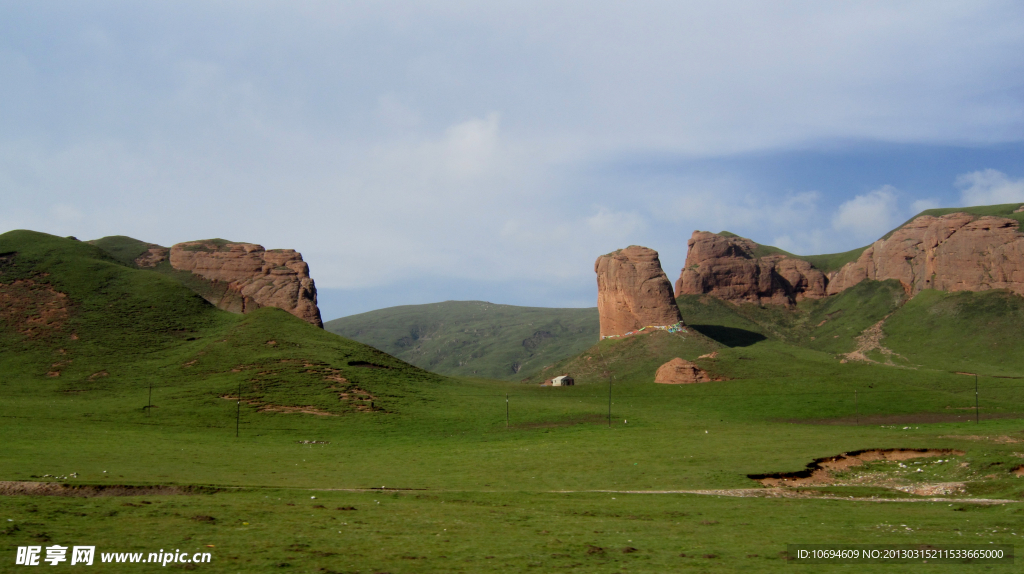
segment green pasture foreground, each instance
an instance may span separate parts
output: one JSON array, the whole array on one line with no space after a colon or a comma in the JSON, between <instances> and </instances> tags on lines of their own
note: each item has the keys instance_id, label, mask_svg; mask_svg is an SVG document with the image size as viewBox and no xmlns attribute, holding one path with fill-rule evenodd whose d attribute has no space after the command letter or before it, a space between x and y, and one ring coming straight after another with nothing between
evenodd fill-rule
<instances>
[{"instance_id":1,"label":"green pasture foreground","mask_svg":"<svg viewBox=\"0 0 1024 574\"><path fill-rule=\"evenodd\" d=\"M964 451L954 465L930 465L920 481L967 480L967 492L953 497L1021 500L1024 481L1010 473L1024 454L1024 441L1024 423L1014 418L914 425L817 425L780 422L776 418L820 411L836 397L784 394L756 397L749 382L733 381L714 386L660 387L622 385L613 389L613 426L597 420L607 404L596 386L561 389L525 389L509 383L511 427L505 428L504 396L492 384L462 382L461 392L433 405L434 417L375 412L333 417L243 411L240 438L234 438L234 401L215 403L196 426L171 415L175 401L189 401L181 392L161 397L149 417L80 398L16 396L0 405L5 440L0 446L0 479L32 481L77 473L62 484L207 485L222 489L214 494L78 498L17 495L0 497L0 571L21 571L13 563L18 545L96 545L99 552L210 551L214 560L195 569L212 572L530 572L817 571L892 572L887 565L796 565L785 560L787 543L1014 544L1024 533L1024 504L906 501L917 497L880 488L828 487L829 495L859 500L770 499L593 491L730 489L758 487L746 474L798 470L815 458L863 448L950 448ZM152 564L95 564L89 572L135 572L158 568ZM935 401L923 393L907 393L907 408L920 410ZM931 565L938 572L960 572L964 565ZM1011 565L994 565L985 572L1015 572ZM828 411L844 415L847 404Z\"/></svg>"},{"instance_id":2,"label":"green pasture foreground","mask_svg":"<svg viewBox=\"0 0 1024 574\"><path fill-rule=\"evenodd\" d=\"M3 571L14 571L14 548L19 545L96 545L98 557L88 572L124 572L160 569L156 564L99 564L99 552L210 552L213 560L194 569L207 572L470 572L664 572L687 571L816 572L826 569L819 565L796 565L786 562L787 543L965 544L1016 544L1023 534L1020 504L985 506L940 502L852 502L839 500L753 499L673 494L556 493L532 491L465 491L347 492L277 488L231 491L208 495L88 498L8 497L0 502ZM908 565L849 565L826 568L859 572L890 572ZM977 566L984 572L1014 572L1018 565ZM928 571L963 572L964 565L931 565Z\"/></svg>"}]
</instances>

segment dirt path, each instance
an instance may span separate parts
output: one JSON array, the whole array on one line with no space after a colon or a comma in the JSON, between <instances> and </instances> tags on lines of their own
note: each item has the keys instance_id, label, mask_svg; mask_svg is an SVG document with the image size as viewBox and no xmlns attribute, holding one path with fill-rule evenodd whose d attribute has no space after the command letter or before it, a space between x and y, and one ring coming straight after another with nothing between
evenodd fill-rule
<instances>
[{"instance_id":1,"label":"dirt path","mask_svg":"<svg viewBox=\"0 0 1024 574\"><path fill-rule=\"evenodd\" d=\"M896 357L906 360L903 356L882 345L881 342L885 335L882 329L885 322L892 314L886 316L881 320L864 331L856 338L857 346L855 350L843 355L843 362L847 362L852 360L873 363L879 362L869 358L866 354L872 351L877 351L885 357L885 364L895 366L891 358Z\"/></svg>"},{"instance_id":2,"label":"dirt path","mask_svg":"<svg viewBox=\"0 0 1024 574\"><path fill-rule=\"evenodd\" d=\"M1023 502L1018 500L1002 499L936 497L920 498L893 498L838 496L833 494L810 492L806 490L795 490L787 488L740 488L738 489L687 490L600 490L578 491L549 491L555 493L589 492L596 493L641 494L690 494L712 496L722 496L748 498L781 498L822 499L861 502L941 502L986 505L990 505Z\"/></svg>"}]
</instances>

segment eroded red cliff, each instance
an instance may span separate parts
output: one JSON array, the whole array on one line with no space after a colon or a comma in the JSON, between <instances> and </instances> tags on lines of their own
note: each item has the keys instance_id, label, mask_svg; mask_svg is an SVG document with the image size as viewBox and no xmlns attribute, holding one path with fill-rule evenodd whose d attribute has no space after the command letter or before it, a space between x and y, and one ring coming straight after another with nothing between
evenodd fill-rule
<instances>
[{"instance_id":1,"label":"eroded red cliff","mask_svg":"<svg viewBox=\"0 0 1024 574\"><path fill-rule=\"evenodd\" d=\"M227 289L219 295L216 291L204 295L212 303L228 310L245 313L261 307L277 307L322 328L322 321L317 304L316 286L300 253L290 249L267 250L256 244L213 241L194 241L176 244L170 249L169 260L174 269L190 272L211 282L224 285Z\"/></svg>"},{"instance_id":2,"label":"eroded red cliff","mask_svg":"<svg viewBox=\"0 0 1024 574\"><path fill-rule=\"evenodd\" d=\"M778 253L757 256L758 244L746 238L722 235L701 231L695 231L688 242L688 251L685 265L675 286L676 296L687 294L710 294L721 299L738 303L743 302L791 305L805 298L820 298L826 295L827 279L823 273L804 260L792 258Z\"/></svg>"},{"instance_id":3,"label":"eroded red cliff","mask_svg":"<svg viewBox=\"0 0 1024 574\"><path fill-rule=\"evenodd\" d=\"M881 280L898 279L909 294L913 295L925 289L949 291L980 291L992 289L1006 289L1024 296L1024 237L1016 220L991 216L978 217L965 213L953 213L938 217L927 215L917 217L886 237L875 242L863 252L855 262L849 263L831 275L827 291L829 295L839 293L866 279Z\"/></svg>"}]
</instances>

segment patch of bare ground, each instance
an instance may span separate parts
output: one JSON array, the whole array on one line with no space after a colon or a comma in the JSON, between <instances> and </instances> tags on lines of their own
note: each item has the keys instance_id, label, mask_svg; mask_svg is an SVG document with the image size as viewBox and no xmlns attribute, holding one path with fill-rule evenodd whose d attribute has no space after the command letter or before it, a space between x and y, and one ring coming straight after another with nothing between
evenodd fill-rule
<instances>
[{"instance_id":1,"label":"patch of bare ground","mask_svg":"<svg viewBox=\"0 0 1024 574\"><path fill-rule=\"evenodd\" d=\"M257 407L257 412L295 413L308 414L320 416L340 416L312 406L297 406L277 405L253 399L242 399L242 403ZM222 395L220 398L227 400L239 400L239 397L230 395Z\"/></svg>"},{"instance_id":2,"label":"patch of bare ground","mask_svg":"<svg viewBox=\"0 0 1024 574\"><path fill-rule=\"evenodd\" d=\"M113 485L78 485L50 482L14 481L0 481L0 496L26 495L35 496L91 497L106 496L141 496L164 495L179 495L209 493L215 492L216 489L205 487L153 486Z\"/></svg>"},{"instance_id":3,"label":"patch of bare ground","mask_svg":"<svg viewBox=\"0 0 1024 574\"><path fill-rule=\"evenodd\" d=\"M347 402L360 412L367 412L379 410L375 406L376 397L369 392L360 388L344 377L340 369L308 363L303 365L308 369L305 373L320 375L324 381L332 382L332 386L327 387L331 390L337 391L339 401Z\"/></svg>"},{"instance_id":4,"label":"patch of bare ground","mask_svg":"<svg viewBox=\"0 0 1024 574\"><path fill-rule=\"evenodd\" d=\"M870 352L876 351L885 357L885 364L895 366L891 358L895 357L906 360L903 356L898 354L884 346L881 342L885 335L882 329L885 322L892 314L885 317L877 323L866 329L856 338L857 346L853 351L842 355L841 363L845 363L851 361L858 361L872 363L879 363L866 355Z\"/></svg>"},{"instance_id":5,"label":"patch of bare ground","mask_svg":"<svg viewBox=\"0 0 1024 574\"><path fill-rule=\"evenodd\" d=\"M17 280L10 283L0 283L0 318L22 335L34 339L51 336L61 331L69 317L71 310L71 304L66 294L54 290L51 286L31 280Z\"/></svg>"},{"instance_id":6,"label":"patch of bare ground","mask_svg":"<svg viewBox=\"0 0 1024 574\"><path fill-rule=\"evenodd\" d=\"M341 370L324 364L297 359L284 359L272 362L277 367L270 367L266 364L240 364L230 369L230 373L239 373L252 370L257 370L252 379L247 381L255 384L253 388L259 389L264 381L260 377L274 377L286 371L293 373L297 365L301 365L302 373L316 377L331 384L325 388L336 393L339 401L359 412L377 412L382 413L387 411L374 404L376 397L343 376ZM339 415L311 406L292 406L274 405L260 401L242 399L245 403L258 407L259 412L294 412L324 416L337 416ZM220 398L238 400L232 395L225 395Z\"/></svg>"},{"instance_id":7,"label":"patch of bare ground","mask_svg":"<svg viewBox=\"0 0 1024 574\"><path fill-rule=\"evenodd\" d=\"M786 473L751 474L748 477L770 487L819 486L834 485L838 482L832 473L875 461L900 461L918 458L929 458L953 455L958 456L966 454L962 451L951 449L873 449L846 453L835 456L818 459L808 464L804 470ZM878 481L869 479L859 483L878 485Z\"/></svg>"},{"instance_id":8,"label":"patch of bare ground","mask_svg":"<svg viewBox=\"0 0 1024 574\"><path fill-rule=\"evenodd\" d=\"M938 438L983 441L996 442L994 443L1005 444L1024 443L1024 439L1016 438L1006 435L994 436L966 435L945 435Z\"/></svg>"},{"instance_id":9,"label":"patch of bare ground","mask_svg":"<svg viewBox=\"0 0 1024 574\"><path fill-rule=\"evenodd\" d=\"M961 413L950 412L948 413L919 413L885 414L850 416L818 419L787 419L780 421L796 424L837 425L889 425L957 422L970 422L975 420L977 416L973 413ZM1024 413L986 413L982 412L979 418L983 420L1002 419L1024 419Z\"/></svg>"},{"instance_id":10,"label":"patch of bare ground","mask_svg":"<svg viewBox=\"0 0 1024 574\"><path fill-rule=\"evenodd\" d=\"M1018 503L1022 501L1009 499L963 498L928 497L916 498L891 498L872 496L868 497L844 496L826 492L819 492L812 489L796 489L777 487L769 488L685 490L600 490L583 492L594 492L618 494L689 494L711 496L721 496L751 498L785 498L808 499L822 499L864 502L954 502L968 504L988 505L1012 503ZM579 491L552 491L559 493L570 493Z\"/></svg>"}]
</instances>

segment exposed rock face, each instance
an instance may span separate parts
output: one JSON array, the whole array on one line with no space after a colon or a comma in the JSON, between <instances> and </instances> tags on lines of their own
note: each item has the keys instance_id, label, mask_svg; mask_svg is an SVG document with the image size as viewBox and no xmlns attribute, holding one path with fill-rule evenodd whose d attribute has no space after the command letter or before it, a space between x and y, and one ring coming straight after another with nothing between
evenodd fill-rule
<instances>
[{"instance_id":1,"label":"exposed rock face","mask_svg":"<svg viewBox=\"0 0 1024 574\"><path fill-rule=\"evenodd\" d=\"M313 324L322 328L322 322L317 304L316 288L301 254L289 249L267 251L261 245L242 243L229 243L196 241L176 244L170 249L170 264L174 269L188 271L212 282L226 284L227 290L237 294L240 299L240 309L229 309L244 313L268 306L281 308ZM211 303L227 309L223 298L212 299Z\"/></svg>"},{"instance_id":2,"label":"exposed rock face","mask_svg":"<svg viewBox=\"0 0 1024 574\"><path fill-rule=\"evenodd\" d=\"M739 237L730 237L702 231L695 231L688 242L689 248L685 265L675 286L676 295L707 293L722 299L738 303L743 302L791 305L806 298L816 299L826 296L827 279L824 274L805 261L780 254L772 254L758 257L754 255L758 245L751 240Z\"/></svg>"},{"instance_id":3,"label":"exposed rock face","mask_svg":"<svg viewBox=\"0 0 1024 574\"><path fill-rule=\"evenodd\" d=\"M696 364L677 357L659 367L655 376L655 383L664 384L686 384L708 382L712 380L706 371L699 368Z\"/></svg>"},{"instance_id":4,"label":"exposed rock face","mask_svg":"<svg viewBox=\"0 0 1024 574\"><path fill-rule=\"evenodd\" d=\"M672 287L661 266L657 252L645 247L631 246L598 258L595 264L598 286L598 304L601 337L618 336L649 326L669 326L683 322L673 296Z\"/></svg>"},{"instance_id":5,"label":"exposed rock face","mask_svg":"<svg viewBox=\"0 0 1024 574\"><path fill-rule=\"evenodd\" d=\"M976 217L965 213L954 213L939 217L920 216L893 232L890 237L878 240L864 251L857 261L847 264L831 276L827 294L839 293L865 279L881 280L898 279L909 294L913 295L924 289L934 289L946 291L979 291L991 289L1006 289L1024 296L1024 235L1018 230L1018 221L994 216Z\"/></svg>"},{"instance_id":6,"label":"exposed rock face","mask_svg":"<svg viewBox=\"0 0 1024 574\"><path fill-rule=\"evenodd\" d=\"M139 268L148 268L155 267L161 262L167 259L169 255L169 249L158 246L151 247L144 253L135 259L134 262Z\"/></svg>"}]
</instances>

